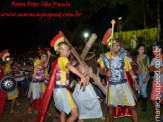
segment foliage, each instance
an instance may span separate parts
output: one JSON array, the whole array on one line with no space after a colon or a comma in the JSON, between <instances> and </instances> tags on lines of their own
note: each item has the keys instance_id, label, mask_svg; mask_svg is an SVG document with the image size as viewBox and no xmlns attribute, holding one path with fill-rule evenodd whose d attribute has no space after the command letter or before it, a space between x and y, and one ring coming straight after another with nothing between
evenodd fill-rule
<instances>
[{"instance_id":1,"label":"foliage","mask_svg":"<svg viewBox=\"0 0 163 122\"><path fill-rule=\"evenodd\" d=\"M73 4L69 11L78 9L82 14L82 16L77 18L73 18L70 20L64 20L63 19L64 23L63 25L65 30L70 34L74 37L79 34L80 31L84 28L88 28L88 26L95 26L93 30L93 31L97 33L98 37L101 39L108 25L105 23L110 23L108 22L111 17L117 17L122 16L123 30L124 31L134 30L146 28L156 27L157 25L157 7L158 9L157 1L153 0L100 0L102 1L94 0L81 0L75 1L75 0L71 3ZM98 18L97 14L100 14L98 13L102 13L101 18ZM95 22L93 21L98 21L94 24L91 24ZM71 31L68 32L68 30L73 30L70 32ZM70 23L75 23L73 24L68 24ZM99 27L101 26L106 26L104 27ZM107 12L110 11L110 13Z\"/></svg>"}]
</instances>

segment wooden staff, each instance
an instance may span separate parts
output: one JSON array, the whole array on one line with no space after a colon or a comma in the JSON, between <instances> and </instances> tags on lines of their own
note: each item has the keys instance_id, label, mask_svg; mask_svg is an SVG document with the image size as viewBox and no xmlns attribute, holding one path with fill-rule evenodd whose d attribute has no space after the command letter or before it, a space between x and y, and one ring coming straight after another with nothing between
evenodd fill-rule
<instances>
[{"instance_id":1,"label":"wooden staff","mask_svg":"<svg viewBox=\"0 0 163 122\"><path fill-rule=\"evenodd\" d=\"M94 43L97 38L97 35L96 34L92 34L84 48L80 56L83 61L85 58L85 57Z\"/></svg>"},{"instance_id":2,"label":"wooden staff","mask_svg":"<svg viewBox=\"0 0 163 122\"><path fill-rule=\"evenodd\" d=\"M89 68L85 62L83 61L78 53L73 47L66 37L65 37L63 33L64 38L65 42L70 46L71 46L71 51L72 53L78 61L82 66L84 69L85 70L87 71ZM92 72L89 76L93 79L95 83L101 90L105 95L106 93L105 88L104 87L98 79L96 75L93 73Z\"/></svg>"},{"instance_id":3,"label":"wooden staff","mask_svg":"<svg viewBox=\"0 0 163 122\"><path fill-rule=\"evenodd\" d=\"M112 52L111 54L112 50L112 46L113 38L114 30L115 20L113 20L111 21L112 27L112 31L110 39L111 38L110 52L109 63L109 72L111 72L111 64ZM108 108L107 110L108 103L109 99L108 101L110 95L109 94L109 89L110 81L110 77L108 77L108 82L107 95L107 100L106 111L105 118L105 122L107 122L107 118ZM110 40L109 39L107 43L109 43Z\"/></svg>"}]
</instances>

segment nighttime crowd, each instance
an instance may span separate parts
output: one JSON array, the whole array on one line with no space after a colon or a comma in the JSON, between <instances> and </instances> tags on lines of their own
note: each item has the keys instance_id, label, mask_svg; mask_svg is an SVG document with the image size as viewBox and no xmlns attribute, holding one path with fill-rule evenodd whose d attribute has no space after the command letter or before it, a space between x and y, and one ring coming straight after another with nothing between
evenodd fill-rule
<instances>
[{"instance_id":1,"label":"nighttime crowd","mask_svg":"<svg viewBox=\"0 0 163 122\"><path fill-rule=\"evenodd\" d=\"M107 37L103 39L103 44L106 45L109 51L104 53L97 51L89 51L86 55L83 60L78 60L79 57L76 57L72 51L72 48L68 43L64 41L64 37L62 33L58 33L51 41L50 46L54 48L55 53L53 55L51 49L43 48L39 49L30 56L11 55L8 49L1 51L0 56L1 60L0 69L0 80L1 80L8 76L14 78L17 84L16 88L9 92L5 91L0 88L0 116L2 118L6 100L10 100L11 105L9 113L13 114L17 113L17 106L21 106L21 102L19 102L19 94L24 94L28 99L29 106L26 112L29 114L33 114L34 107L38 112L37 121L42 122L46 114L51 115L52 113L47 109L51 95L54 99L55 108L60 112L60 122L73 122L75 121L82 122L86 119L94 119L99 118L104 121L107 119L111 122L116 118L128 116L131 116L131 121L137 122L140 121L137 109L138 104L141 104L141 111L144 112L148 111L147 105L147 101L151 101L151 105L156 113L148 121L163 121L163 117L160 112L162 108L161 107L163 95L163 55L162 51L163 45L161 42L154 42L152 48L153 57L147 54L146 46L143 44L136 45L133 41L131 44L132 49L124 49L121 45L121 41L114 37L110 40L108 40L110 35L104 35ZM102 103L107 109L108 118L106 117L101 108ZM150 82L152 83L152 88L150 91L150 96L147 95L147 87ZM99 86L99 82L105 90L105 93ZM132 54L134 50L137 55ZM98 78L98 82L93 79Z\"/></svg>"}]
</instances>

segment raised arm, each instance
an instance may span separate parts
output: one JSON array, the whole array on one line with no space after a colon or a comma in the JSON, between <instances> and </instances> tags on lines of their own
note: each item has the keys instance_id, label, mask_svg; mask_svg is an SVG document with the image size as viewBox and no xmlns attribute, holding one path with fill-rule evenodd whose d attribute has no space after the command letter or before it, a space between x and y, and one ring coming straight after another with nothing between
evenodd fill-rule
<instances>
[{"instance_id":1,"label":"raised arm","mask_svg":"<svg viewBox=\"0 0 163 122\"><path fill-rule=\"evenodd\" d=\"M44 63L44 67L47 67L48 66L51 54L51 52L49 51L47 51L48 56L46 62Z\"/></svg>"}]
</instances>

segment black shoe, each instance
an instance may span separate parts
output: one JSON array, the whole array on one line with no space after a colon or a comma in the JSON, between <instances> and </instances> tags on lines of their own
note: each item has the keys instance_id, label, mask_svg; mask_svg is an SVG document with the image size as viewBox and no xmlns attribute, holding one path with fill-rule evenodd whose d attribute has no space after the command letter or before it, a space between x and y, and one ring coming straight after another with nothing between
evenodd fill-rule
<instances>
[{"instance_id":1,"label":"black shoe","mask_svg":"<svg viewBox=\"0 0 163 122\"><path fill-rule=\"evenodd\" d=\"M147 98L142 98L142 111L145 112L146 112L147 102Z\"/></svg>"}]
</instances>

